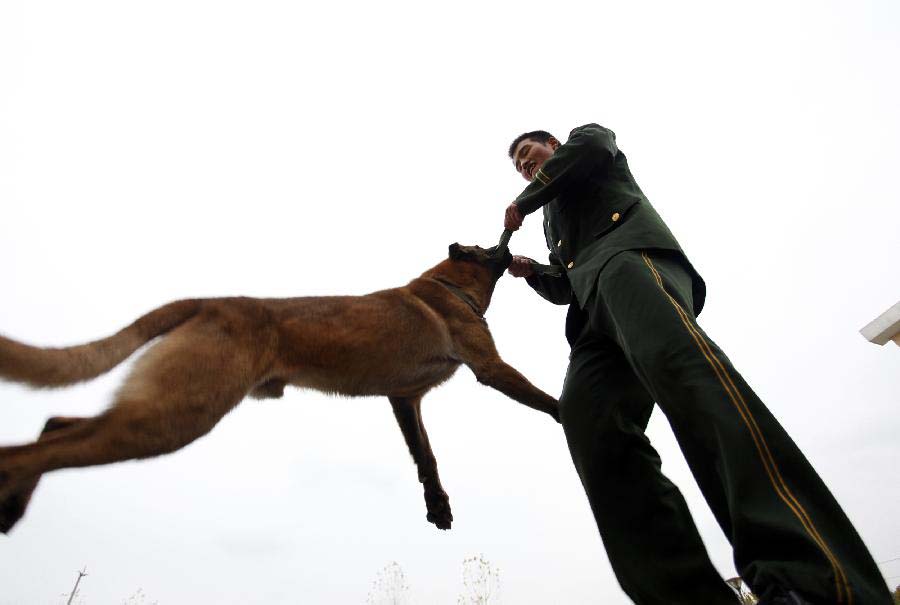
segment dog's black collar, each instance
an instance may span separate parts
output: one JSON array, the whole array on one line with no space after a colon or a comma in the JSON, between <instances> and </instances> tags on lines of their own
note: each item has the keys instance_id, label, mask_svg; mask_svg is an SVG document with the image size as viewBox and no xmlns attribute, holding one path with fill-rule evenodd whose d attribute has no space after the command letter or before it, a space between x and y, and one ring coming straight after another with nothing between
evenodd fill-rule
<instances>
[{"instance_id":1,"label":"dog's black collar","mask_svg":"<svg viewBox=\"0 0 900 605\"><path fill-rule=\"evenodd\" d=\"M471 296L455 284L439 276L430 277L445 287L453 294L469 306L477 316L483 319L483 312Z\"/></svg>"}]
</instances>

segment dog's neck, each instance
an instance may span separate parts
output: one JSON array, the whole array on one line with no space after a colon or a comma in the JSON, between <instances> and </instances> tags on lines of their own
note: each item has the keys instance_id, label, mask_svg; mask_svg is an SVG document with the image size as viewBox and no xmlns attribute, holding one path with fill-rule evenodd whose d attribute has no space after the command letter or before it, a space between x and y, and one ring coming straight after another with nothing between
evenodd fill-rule
<instances>
[{"instance_id":1,"label":"dog's neck","mask_svg":"<svg viewBox=\"0 0 900 605\"><path fill-rule=\"evenodd\" d=\"M483 317L486 310L479 305L470 294L448 279L439 275L437 275L430 278L440 283L450 290L451 292L469 306L478 317Z\"/></svg>"},{"instance_id":2,"label":"dog's neck","mask_svg":"<svg viewBox=\"0 0 900 605\"><path fill-rule=\"evenodd\" d=\"M448 259L422 274L421 277L434 280L440 283L469 306L478 316L483 317L490 303L496 281L492 277L490 270L475 263L460 261L454 261Z\"/></svg>"}]
</instances>

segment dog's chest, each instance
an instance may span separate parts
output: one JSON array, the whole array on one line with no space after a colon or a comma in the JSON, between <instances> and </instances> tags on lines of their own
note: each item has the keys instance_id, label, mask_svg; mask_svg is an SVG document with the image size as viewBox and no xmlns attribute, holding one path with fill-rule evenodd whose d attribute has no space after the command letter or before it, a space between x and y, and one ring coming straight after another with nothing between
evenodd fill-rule
<instances>
[{"instance_id":1,"label":"dog's chest","mask_svg":"<svg viewBox=\"0 0 900 605\"><path fill-rule=\"evenodd\" d=\"M320 368L308 368L291 378L289 382L295 386L350 396L370 396L413 395L422 394L450 378L461 364L453 359L434 359L413 364L407 363L387 363L357 367L352 371L346 367L344 372L325 371Z\"/></svg>"},{"instance_id":2,"label":"dog's chest","mask_svg":"<svg viewBox=\"0 0 900 605\"><path fill-rule=\"evenodd\" d=\"M435 359L414 364L394 367L394 372L385 373L372 385L373 389L369 394L393 395L421 395L449 379L459 367L459 362L448 359Z\"/></svg>"},{"instance_id":3,"label":"dog's chest","mask_svg":"<svg viewBox=\"0 0 900 605\"><path fill-rule=\"evenodd\" d=\"M435 360L418 365L418 371L412 376L410 376L408 381L410 385L432 388L442 383L450 378L456 371L459 367L460 363L454 360L444 359L446 360Z\"/></svg>"}]
</instances>

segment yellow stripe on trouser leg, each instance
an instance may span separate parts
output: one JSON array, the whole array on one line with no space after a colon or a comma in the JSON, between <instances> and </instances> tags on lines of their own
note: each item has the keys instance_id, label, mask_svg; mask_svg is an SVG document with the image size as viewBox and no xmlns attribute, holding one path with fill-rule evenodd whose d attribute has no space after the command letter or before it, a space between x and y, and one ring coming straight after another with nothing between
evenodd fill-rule
<instances>
[{"instance_id":1,"label":"yellow stripe on trouser leg","mask_svg":"<svg viewBox=\"0 0 900 605\"><path fill-rule=\"evenodd\" d=\"M852 605L853 599L845 573L836 558L815 527L806 511L793 495L783 479L760 429L741 395L721 361L717 358L702 334L691 322L688 315L679 304L665 289L661 277L646 253L642 253L642 257L653 275L657 284L673 306L703 355L713 370L748 429L755 444L768 476L777 494L796 516L812 539L822 550L832 567L835 577L835 590L838 605L843 605L845 592L848 605Z\"/></svg>"}]
</instances>

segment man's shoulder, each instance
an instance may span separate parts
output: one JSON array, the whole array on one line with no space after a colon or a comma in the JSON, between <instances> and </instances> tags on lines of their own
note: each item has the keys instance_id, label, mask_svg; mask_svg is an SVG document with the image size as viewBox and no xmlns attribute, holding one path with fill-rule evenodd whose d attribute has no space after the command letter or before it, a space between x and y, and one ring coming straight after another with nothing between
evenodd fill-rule
<instances>
[{"instance_id":1,"label":"man's shoulder","mask_svg":"<svg viewBox=\"0 0 900 605\"><path fill-rule=\"evenodd\" d=\"M588 132L592 131L606 133L610 133L614 138L615 134L612 130L601 125L596 123L589 123L574 128L570 131L569 135L570 137L577 133Z\"/></svg>"},{"instance_id":2,"label":"man's shoulder","mask_svg":"<svg viewBox=\"0 0 900 605\"><path fill-rule=\"evenodd\" d=\"M567 142L575 143L576 141L584 143L588 147L608 151L614 155L618 150L615 133L611 130L596 123L590 123L574 128L570 133Z\"/></svg>"}]
</instances>

